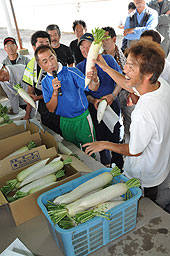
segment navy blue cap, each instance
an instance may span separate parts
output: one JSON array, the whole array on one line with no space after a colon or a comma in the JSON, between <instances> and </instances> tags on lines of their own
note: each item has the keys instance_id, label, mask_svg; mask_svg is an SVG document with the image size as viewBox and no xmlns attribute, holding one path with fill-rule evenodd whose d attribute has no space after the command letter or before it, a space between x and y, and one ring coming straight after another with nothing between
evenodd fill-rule
<instances>
[{"instance_id":1,"label":"navy blue cap","mask_svg":"<svg viewBox=\"0 0 170 256\"><path fill-rule=\"evenodd\" d=\"M79 45L80 46L82 41L87 40L85 41L90 41L92 43L94 40L94 38L92 34L90 33L86 33L80 38Z\"/></svg>"}]
</instances>

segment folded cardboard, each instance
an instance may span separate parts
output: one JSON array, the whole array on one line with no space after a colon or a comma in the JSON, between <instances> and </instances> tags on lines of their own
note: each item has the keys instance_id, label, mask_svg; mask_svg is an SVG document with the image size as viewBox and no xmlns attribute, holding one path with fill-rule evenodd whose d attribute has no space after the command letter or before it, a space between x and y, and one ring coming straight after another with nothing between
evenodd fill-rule
<instances>
[{"instance_id":1,"label":"folded cardboard","mask_svg":"<svg viewBox=\"0 0 170 256\"><path fill-rule=\"evenodd\" d=\"M19 225L39 215L40 215L41 211L37 204L37 199L40 194L55 187L74 179L80 176L80 173L74 168L72 164L70 165L66 165L64 168L65 172L65 176L60 178L57 183L41 190L35 193L29 195L25 197L11 203L10 204L1 192L0 193L0 201L1 205L8 204L12 215L16 225ZM14 179L19 172L24 169L30 165L28 160L28 162L27 166L22 167L18 167L18 169L14 171L11 168L10 171L7 175L2 176L0 179L0 187L4 186L8 180ZM41 160L50 157L50 159L52 159L58 156L55 147L47 149L42 148L38 150ZM11 167L10 163L9 162L8 165L10 169ZM9 159L5 161L10 161Z\"/></svg>"},{"instance_id":2,"label":"folded cardboard","mask_svg":"<svg viewBox=\"0 0 170 256\"><path fill-rule=\"evenodd\" d=\"M42 145L41 141L41 137L40 137L39 133L31 134L31 132L29 131L28 131L12 136L11 137L0 140L0 160L4 159L6 157L10 154L22 147L27 146L30 141L34 141L37 145L38 146Z\"/></svg>"},{"instance_id":3,"label":"folded cardboard","mask_svg":"<svg viewBox=\"0 0 170 256\"><path fill-rule=\"evenodd\" d=\"M44 145L47 149L50 148L55 147L55 148L57 152L58 146L57 148L57 143L53 136L47 132L45 132L41 130L40 133L33 133L32 135L30 130L19 134L0 140L0 176L1 176L8 173L10 169L9 169L5 166L9 163L4 158L6 157L13 152L24 146L25 146L32 140L39 146ZM35 158L39 158L37 147L32 151L28 151L20 158L20 154L18 155L17 156L19 160L16 160L16 156L9 157L10 163L12 165L16 165L16 162L18 165L18 161L22 162L24 164L30 157L34 162Z\"/></svg>"},{"instance_id":4,"label":"folded cardboard","mask_svg":"<svg viewBox=\"0 0 170 256\"><path fill-rule=\"evenodd\" d=\"M25 130L25 129L23 125L17 126L17 125L13 123L8 125L2 126L0 128L0 139L4 139L10 137L14 135L19 134L26 131Z\"/></svg>"},{"instance_id":5,"label":"folded cardboard","mask_svg":"<svg viewBox=\"0 0 170 256\"><path fill-rule=\"evenodd\" d=\"M26 131L30 131L32 133L30 134L38 133L39 131L39 127L33 123L28 121L25 121L25 124L17 125L14 123L3 126L0 127L0 140L3 139L8 138L15 135L19 134Z\"/></svg>"}]
</instances>

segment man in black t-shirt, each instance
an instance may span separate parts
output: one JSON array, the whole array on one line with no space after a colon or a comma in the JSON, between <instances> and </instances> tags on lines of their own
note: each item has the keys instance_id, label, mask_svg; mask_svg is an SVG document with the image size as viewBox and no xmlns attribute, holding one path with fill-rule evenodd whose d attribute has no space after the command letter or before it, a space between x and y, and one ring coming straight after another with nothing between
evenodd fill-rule
<instances>
[{"instance_id":1,"label":"man in black t-shirt","mask_svg":"<svg viewBox=\"0 0 170 256\"><path fill-rule=\"evenodd\" d=\"M74 60L71 51L69 47L59 42L61 37L61 32L58 26L54 24L52 24L47 26L46 31L50 36L51 40L51 45L55 52L57 56L58 61L64 66L73 66Z\"/></svg>"},{"instance_id":2,"label":"man in black t-shirt","mask_svg":"<svg viewBox=\"0 0 170 256\"><path fill-rule=\"evenodd\" d=\"M77 65L77 64L85 59L82 54L79 47L79 41L82 35L86 33L87 29L86 27L86 23L84 21L80 20L76 20L73 22L73 26L72 26L74 33L77 38L78 39L73 40L70 44L70 48L72 52L74 59L75 65Z\"/></svg>"}]
</instances>

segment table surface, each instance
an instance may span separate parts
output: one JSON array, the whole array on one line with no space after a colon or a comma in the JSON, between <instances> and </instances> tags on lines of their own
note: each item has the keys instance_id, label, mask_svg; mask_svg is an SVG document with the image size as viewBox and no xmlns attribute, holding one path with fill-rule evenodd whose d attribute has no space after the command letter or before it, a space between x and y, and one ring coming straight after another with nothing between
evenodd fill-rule
<instances>
[{"instance_id":1,"label":"table surface","mask_svg":"<svg viewBox=\"0 0 170 256\"><path fill-rule=\"evenodd\" d=\"M136 228L105 246L90 255L105 256L140 256L144 255L148 256L152 255L157 256L170 256L170 242L169 238L170 232L170 215L164 211L150 200L147 198L140 198L139 203ZM5 205L0 207L0 253L14 241L18 237L32 253L38 256L63 256L63 254L56 244L49 230L47 222L43 214L24 223L16 227L14 222L11 216L10 211L7 205ZM93 170L97 170L104 167L101 163L88 156L71 143L64 141L62 142L71 149L87 166ZM57 140L57 135L54 134Z\"/></svg>"}]
</instances>

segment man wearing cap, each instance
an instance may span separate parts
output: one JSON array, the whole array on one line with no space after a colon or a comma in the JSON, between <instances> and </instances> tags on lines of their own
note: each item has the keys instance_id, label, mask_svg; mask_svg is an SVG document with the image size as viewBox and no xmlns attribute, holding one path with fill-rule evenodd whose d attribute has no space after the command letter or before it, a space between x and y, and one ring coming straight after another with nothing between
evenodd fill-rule
<instances>
[{"instance_id":1,"label":"man wearing cap","mask_svg":"<svg viewBox=\"0 0 170 256\"><path fill-rule=\"evenodd\" d=\"M4 39L4 49L8 55L3 61L2 63L6 65L22 64L26 66L30 60L28 57L21 55L17 52L18 48L16 41L13 37L8 37Z\"/></svg>"},{"instance_id":2,"label":"man wearing cap","mask_svg":"<svg viewBox=\"0 0 170 256\"><path fill-rule=\"evenodd\" d=\"M13 87L14 85L19 84L23 86L22 81L23 74L25 69L25 65L21 64L12 65L8 65L4 66L5 65L0 64L0 84L5 92L10 102L11 108L9 113L7 114L11 114L14 115L19 113L19 107L26 109L26 104L22 98L18 95Z\"/></svg>"},{"instance_id":3,"label":"man wearing cap","mask_svg":"<svg viewBox=\"0 0 170 256\"><path fill-rule=\"evenodd\" d=\"M100 85L98 90L93 92L92 90L87 93L87 98L89 102L89 110L95 127L96 135L96 140L106 140L114 142L119 143L120 137L120 128L121 126L119 122L115 125L113 134L102 120L98 125L97 116L97 108L99 103L102 99L106 99L108 104L119 116L120 114L120 108L119 101L117 97L113 96L115 87L116 85L115 81L110 78L98 65L96 65L97 73L100 81ZM76 67L83 73L85 74L86 64L86 59L91 45L94 39L92 33L85 33L80 39L79 44L82 55L86 58L82 62L78 63ZM113 153L111 158L110 153L111 152L103 150L100 154L100 158L101 162L105 165L109 165L115 162L118 167L122 168L123 162L122 155L115 153ZM122 73L120 66L117 63L113 56L105 54L103 57L108 65L112 68L121 73Z\"/></svg>"}]
</instances>

